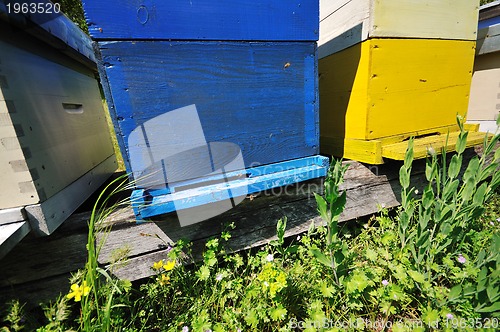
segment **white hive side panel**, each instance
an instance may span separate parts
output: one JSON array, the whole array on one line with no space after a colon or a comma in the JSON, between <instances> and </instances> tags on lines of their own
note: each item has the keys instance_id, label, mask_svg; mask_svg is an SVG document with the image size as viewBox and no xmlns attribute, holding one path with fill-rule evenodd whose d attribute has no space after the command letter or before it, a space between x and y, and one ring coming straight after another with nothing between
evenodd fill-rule
<instances>
[{"instance_id":1,"label":"white hive side panel","mask_svg":"<svg viewBox=\"0 0 500 332\"><path fill-rule=\"evenodd\" d=\"M370 1L364 0L320 0L320 35L318 43L318 57L322 58L342 50L367 39L369 31L370 22Z\"/></svg>"},{"instance_id":2,"label":"white hive side panel","mask_svg":"<svg viewBox=\"0 0 500 332\"><path fill-rule=\"evenodd\" d=\"M2 72L8 79L9 89L4 89L4 97L15 105L16 112L9 113L12 122L17 131L19 143L23 151L27 166L31 174L41 201L54 195L113 154L113 150L97 83L92 73L74 69L62 64L57 60L51 60L4 42L0 42L0 54L2 54Z\"/></svg>"},{"instance_id":3,"label":"white hive side panel","mask_svg":"<svg viewBox=\"0 0 500 332\"><path fill-rule=\"evenodd\" d=\"M414 38L445 39L467 40L476 41L479 1L477 0L371 0L373 8L369 37L391 37Z\"/></svg>"},{"instance_id":4,"label":"white hive side panel","mask_svg":"<svg viewBox=\"0 0 500 332\"><path fill-rule=\"evenodd\" d=\"M24 205L37 203L39 199L21 148L18 140L16 131L10 119L9 108L11 112L15 112L15 107L12 101L5 100L3 96L2 90L8 89L8 78L0 73L0 83L1 87L0 92L0 182L2 190L0 190L0 209L16 207Z\"/></svg>"}]
</instances>

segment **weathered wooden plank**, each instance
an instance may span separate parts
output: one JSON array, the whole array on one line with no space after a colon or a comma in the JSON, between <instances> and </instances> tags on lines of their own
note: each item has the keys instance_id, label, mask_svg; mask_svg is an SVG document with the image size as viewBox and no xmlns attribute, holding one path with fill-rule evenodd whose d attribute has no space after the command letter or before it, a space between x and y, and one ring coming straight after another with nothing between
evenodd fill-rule
<instances>
[{"instance_id":1,"label":"weathered wooden plank","mask_svg":"<svg viewBox=\"0 0 500 332\"><path fill-rule=\"evenodd\" d=\"M172 1L106 1L84 0L83 4L91 37L100 40L129 40L133 39L194 40L198 39L217 40L318 40L318 22L319 10L317 1L279 0L260 1L249 0L237 1L227 0L211 1L207 0L191 1L176 0Z\"/></svg>"},{"instance_id":2,"label":"weathered wooden plank","mask_svg":"<svg viewBox=\"0 0 500 332\"><path fill-rule=\"evenodd\" d=\"M142 153L142 149L127 141L131 132L146 121L164 113L195 103L204 134L207 142L227 141L236 144L240 147L246 167L261 165L313 155L318 153L318 106L316 93L317 79L316 51L314 42L248 43L222 42L156 42L103 42L99 44L106 75L108 79L115 111L114 118L118 125L118 133L121 145L130 149L124 153L125 163L130 173L129 155ZM185 143L182 139L165 135L164 140L152 143L155 149Z\"/></svg>"},{"instance_id":3,"label":"weathered wooden plank","mask_svg":"<svg viewBox=\"0 0 500 332\"><path fill-rule=\"evenodd\" d=\"M71 272L84 267L87 253L86 249L87 237L87 221L88 214L86 214L73 216L71 222L64 225L60 231L48 237L38 238L31 236L26 237L8 254L0 261L2 268L0 271L0 289L6 288Z\"/></svg>"}]
</instances>

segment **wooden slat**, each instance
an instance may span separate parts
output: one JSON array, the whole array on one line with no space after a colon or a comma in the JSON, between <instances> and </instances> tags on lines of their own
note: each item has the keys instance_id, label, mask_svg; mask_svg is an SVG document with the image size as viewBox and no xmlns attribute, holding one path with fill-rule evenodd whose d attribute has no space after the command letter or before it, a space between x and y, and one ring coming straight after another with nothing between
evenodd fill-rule
<instances>
[{"instance_id":1,"label":"wooden slat","mask_svg":"<svg viewBox=\"0 0 500 332\"><path fill-rule=\"evenodd\" d=\"M317 1L281 0L246 0L240 1L226 0L212 1L208 0L194 1L173 0L169 1L158 1L151 4L140 1L112 1L84 0L83 5L88 19L89 31L93 39L101 40L161 39L186 40L195 40L199 39L212 40L318 40L318 25L319 7Z\"/></svg>"},{"instance_id":2,"label":"wooden slat","mask_svg":"<svg viewBox=\"0 0 500 332\"><path fill-rule=\"evenodd\" d=\"M284 165L282 171L266 172L267 168L271 169L275 168L280 169L281 163L258 167L257 173L264 172L264 174L241 179L231 179L227 182L221 181L215 184L200 186L191 189L160 196L153 196L150 205L146 204L137 207L138 214L141 218L145 218L170 212L197 207L205 209L204 205L224 201L228 202L232 199L242 195L251 194L274 188L286 186L291 184L325 176L328 169L328 158L317 156L304 158L282 163L296 166L289 169ZM232 208L231 203L228 208Z\"/></svg>"},{"instance_id":3,"label":"wooden slat","mask_svg":"<svg viewBox=\"0 0 500 332\"><path fill-rule=\"evenodd\" d=\"M1 209L0 212L0 225L15 222L24 221L27 219L25 215L23 207L18 207L14 208L6 209Z\"/></svg>"},{"instance_id":4,"label":"wooden slat","mask_svg":"<svg viewBox=\"0 0 500 332\"><path fill-rule=\"evenodd\" d=\"M435 152L439 153L444 146L447 152L454 151L458 137L459 132L453 132L448 135L434 135L422 138L415 139L414 144L414 158L425 158L429 153L428 151L431 147ZM404 160L406 150L408 146L408 142L394 143L396 144L384 145L382 148L382 153L383 157L398 160ZM484 140L486 134L482 132L469 132L467 138L467 147L470 147L481 144Z\"/></svg>"}]
</instances>

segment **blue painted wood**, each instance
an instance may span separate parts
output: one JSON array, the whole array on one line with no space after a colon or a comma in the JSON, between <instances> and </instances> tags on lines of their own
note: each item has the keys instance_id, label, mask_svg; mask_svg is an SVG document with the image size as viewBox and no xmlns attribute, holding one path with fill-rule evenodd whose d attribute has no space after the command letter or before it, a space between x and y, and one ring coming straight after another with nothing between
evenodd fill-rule
<instances>
[{"instance_id":1,"label":"blue painted wood","mask_svg":"<svg viewBox=\"0 0 500 332\"><path fill-rule=\"evenodd\" d=\"M3 20L16 27L23 30L51 46L85 64L92 66L95 71L96 60L91 39L77 26L70 20L60 12L56 12L51 1L47 0L13 1L15 0L0 0L0 20ZM35 13L14 12L13 3L29 5L28 10L32 9L32 6L40 6ZM10 11L9 9L8 4L10 4Z\"/></svg>"},{"instance_id":2,"label":"blue painted wood","mask_svg":"<svg viewBox=\"0 0 500 332\"><path fill-rule=\"evenodd\" d=\"M485 20L479 21L478 25L478 29L488 28L489 27L500 24L500 16L496 16Z\"/></svg>"},{"instance_id":3,"label":"blue painted wood","mask_svg":"<svg viewBox=\"0 0 500 332\"><path fill-rule=\"evenodd\" d=\"M97 40L135 40L139 39L206 40L301 41L318 41L319 21L319 1L283 0L178 0L131 0L127 1L111 0L84 0L83 4L91 36Z\"/></svg>"},{"instance_id":4,"label":"blue painted wood","mask_svg":"<svg viewBox=\"0 0 500 332\"><path fill-rule=\"evenodd\" d=\"M128 146L128 137L133 130L154 117L185 106L195 104L207 142L232 142L240 147L247 168L314 155L318 153L318 122L316 46L314 42L190 42L138 41L134 42L100 42L99 47L102 55L101 74L116 127L127 169L131 173L129 158L132 151L143 147ZM185 144L172 137L165 133L168 144Z\"/></svg>"},{"instance_id":5,"label":"blue painted wood","mask_svg":"<svg viewBox=\"0 0 500 332\"><path fill-rule=\"evenodd\" d=\"M247 170L252 176L245 179L238 179L225 183L212 184L178 192L163 194L159 191L146 193L144 190L135 190L132 195L133 208L136 215L139 219L144 219L178 210L187 209L236 197L232 193L245 191L249 194L296 183L319 177L325 176L328 169L329 161L327 157L317 156L314 156L265 166L260 166Z\"/></svg>"}]
</instances>

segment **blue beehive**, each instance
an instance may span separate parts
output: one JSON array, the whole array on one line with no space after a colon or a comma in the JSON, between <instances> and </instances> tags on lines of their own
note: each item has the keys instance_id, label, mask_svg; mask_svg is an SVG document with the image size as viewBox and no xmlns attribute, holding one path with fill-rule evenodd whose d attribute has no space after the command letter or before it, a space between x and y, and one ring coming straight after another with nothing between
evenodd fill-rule
<instances>
[{"instance_id":1,"label":"blue beehive","mask_svg":"<svg viewBox=\"0 0 500 332\"><path fill-rule=\"evenodd\" d=\"M135 181L134 205L137 218L145 218L164 213L203 205L202 214L207 215L206 204L230 199L232 207L246 194L326 175L328 160L319 156L318 95L316 42L318 38L319 2L291 0L150 1L84 0L83 4L92 37L96 42L100 60L100 72L128 172Z\"/></svg>"}]
</instances>

